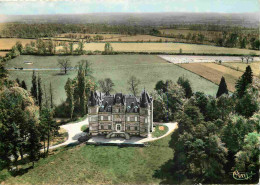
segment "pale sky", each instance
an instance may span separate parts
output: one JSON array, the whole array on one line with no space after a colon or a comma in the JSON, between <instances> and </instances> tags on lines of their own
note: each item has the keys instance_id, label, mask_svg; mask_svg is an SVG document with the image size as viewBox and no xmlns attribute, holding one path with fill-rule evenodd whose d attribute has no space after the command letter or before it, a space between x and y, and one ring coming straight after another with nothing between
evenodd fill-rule
<instances>
[{"instance_id":1,"label":"pale sky","mask_svg":"<svg viewBox=\"0 0 260 185\"><path fill-rule=\"evenodd\" d=\"M84 13L107 12L209 12L232 13L255 12L259 12L259 0L84 0L70 1L48 0L50 1L43 0L39 1L33 0L15 0L12 1L8 0L0 0L0 14L5 15L13 15L36 14L75 14Z\"/></svg>"}]
</instances>

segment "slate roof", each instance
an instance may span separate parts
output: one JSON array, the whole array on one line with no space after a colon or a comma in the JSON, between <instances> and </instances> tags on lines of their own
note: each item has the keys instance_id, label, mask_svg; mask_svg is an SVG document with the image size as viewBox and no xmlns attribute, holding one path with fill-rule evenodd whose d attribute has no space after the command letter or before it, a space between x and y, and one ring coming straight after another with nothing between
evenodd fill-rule
<instances>
[{"instance_id":1,"label":"slate roof","mask_svg":"<svg viewBox=\"0 0 260 185\"><path fill-rule=\"evenodd\" d=\"M112 112L112 106L116 104L117 103L119 103L126 106L126 112L131 113L135 113L139 112L141 106L142 107L144 108L148 106L148 104L152 102L152 97L150 97L148 93L144 90L141 94L141 96L140 98L136 97L133 95L124 95L121 93L117 93L114 95L106 95L102 93L93 92L92 90L89 100L89 105L92 106L98 105L100 106L99 111L102 112Z\"/></svg>"}]
</instances>

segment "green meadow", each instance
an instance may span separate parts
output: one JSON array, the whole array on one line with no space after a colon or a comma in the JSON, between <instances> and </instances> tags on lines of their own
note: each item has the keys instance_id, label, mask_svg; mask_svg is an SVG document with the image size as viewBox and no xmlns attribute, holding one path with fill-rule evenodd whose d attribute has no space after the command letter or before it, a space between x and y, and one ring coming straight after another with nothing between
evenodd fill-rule
<instances>
[{"instance_id":1,"label":"green meadow","mask_svg":"<svg viewBox=\"0 0 260 185\"><path fill-rule=\"evenodd\" d=\"M127 86L127 82L130 76L134 75L141 80L140 89L146 88L150 92L153 90L157 81L170 79L176 82L180 76L184 76L190 80L192 87L194 91L201 91L211 95L215 95L218 87L213 83L199 76L176 65L169 63L155 55L83 55L81 56L67 56L70 60L73 67L77 65L80 60L87 60L91 63L91 67L93 71L92 75L96 81L106 78L111 78L115 85L114 92L130 93ZM45 84L47 90L48 90L50 81L54 89L55 103L59 104L66 99L64 86L68 78L73 78L77 75L76 71L71 71L66 75L61 74L59 70L48 70L51 68L58 68L57 63L58 59L66 57L62 56L37 56L23 55L25 56L20 56L8 62L6 66L8 68L16 67L31 68L41 68L45 69L36 72L41 76L43 84ZM24 79L29 89L31 86L31 82L32 70L16 70L14 71L9 71L9 78L14 79L19 78L20 81ZM26 61L33 62L31 65L23 63Z\"/></svg>"}]
</instances>

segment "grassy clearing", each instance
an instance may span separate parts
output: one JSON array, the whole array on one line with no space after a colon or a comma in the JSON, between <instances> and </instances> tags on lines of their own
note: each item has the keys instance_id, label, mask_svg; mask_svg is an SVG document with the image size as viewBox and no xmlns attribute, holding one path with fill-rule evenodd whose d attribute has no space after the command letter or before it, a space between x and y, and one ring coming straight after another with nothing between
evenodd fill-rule
<instances>
[{"instance_id":1,"label":"grassy clearing","mask_svg":"<svg viewBox=\"0 0 260 185\"><path fill-rule=\"evenodd\" d=\"M37 162L34 169L30 169L27 173L15 177L8 174L6 170L0 171L0 175L6 184L158 184L164 181L163 175L165 176L169 173L168 170L160 168L164 165L174 157L174 151L170 146L171 134L169 136L151 143L148 147L127 147L105 146L80 145L70 148L61 148L57 153L50 156ZM25 169L29 165L24 165L20 168Z\"/></svg>"},{"instance_id":2,"label":"grassy clearing","mask_svg":"<svg viewBox=\"0 0 260 185\"><path fill-rule=\"evenodd\" d=\"M224 76L227 84L228 90L234 92L235 88L235 85L237 80L243 73L239 71L234 70L224 66L213 63L191 63L189 64L178 64L182 67L199 75L217 84L219 84L221 77Z\"/></svg>"},{"instance_id":3,"label":"grassy clearing","mask_svg":"<svg viewBox=\"0 0 260 185\"><path fill-rule=\"evenodd\" d=\"M106 78L111 78L115 84L114 92L130 93L127 89L127 81L132 74L141 80L140 90L144 87L150 92L153 90L157 81L161 80L172 79L175 83L180 76L184 76L190 80L194 91L202 91L208 94L215 95L218 87L214 84L205 79L178 66L167 62L159 57L152 55L99 55L95 56L68 56L71 60L72 66L76 65L79 60L86 59L92 63L93 75L97 81ZM46 90L48 90L50 81L54 89L55 104L59 104L66 99L64 86L68 77L73 78L76 76L76 71L71 71L66 75L60 75L58 71L39 71L42 81L46 86ZM59 56L48 56L43 57L39 56L20 56L7 63L7 67L24 67L28 66L23 61L32 61L33 63L32 68L57 68L57 60ZM15 79L25 80L29 90L31 87L31 81L32 71L24 71L9 71L9 79Z\"/></svg>"},{"instance_id":4,"label":"grassy clearing","mask_svg":"<svg viewBox=\"0 0 260 185\"><path fill-rule=\"evenodd\" d=\"M245 71L246 67L249 65L250 65L254 75L257 76L259 76L260 74L260 62L255 62L247 64L246 63L238 62L227 62L222 65L224 65L228 67L230 67L234 69L236 69L240 71Z\"/></svg>"},{"instance_id":5,"label":"grassy clearing","mask_svg":"<svg viewBox=\"0 0 260 185\"><path fill-rule=\"evenodd\" d=\"M168 132L168 127L163 125L157 125L155 128L154 132L152 133L152 137L156 137L155 138L162 136Z\"/></svg>"}]
</instances>

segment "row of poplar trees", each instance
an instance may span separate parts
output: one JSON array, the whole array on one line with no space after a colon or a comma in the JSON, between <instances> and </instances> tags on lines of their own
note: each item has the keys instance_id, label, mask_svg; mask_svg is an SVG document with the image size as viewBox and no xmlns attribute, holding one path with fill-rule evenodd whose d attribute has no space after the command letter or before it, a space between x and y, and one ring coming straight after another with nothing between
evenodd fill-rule
<instances>
[{"instance_id":1,"label":"row of poplar trees","mask_svg":"<svg viewBox=\"0 0 260 185\"><path fill-rule=\"evenodd\" d=\"M90 63L86 60L81 60L78 64L78 69L77 76L73 79L68 78L68 79L64 88L65 88L66 93L67 97L65 105L67 105L64 107L69 109L68 110L71 120L74 116L84 116L87 112L87 105L88 99L90 92L91 91L96 89L96 85L91 74L92 72L90 67Z\"/></svg>"}]
</instances>

